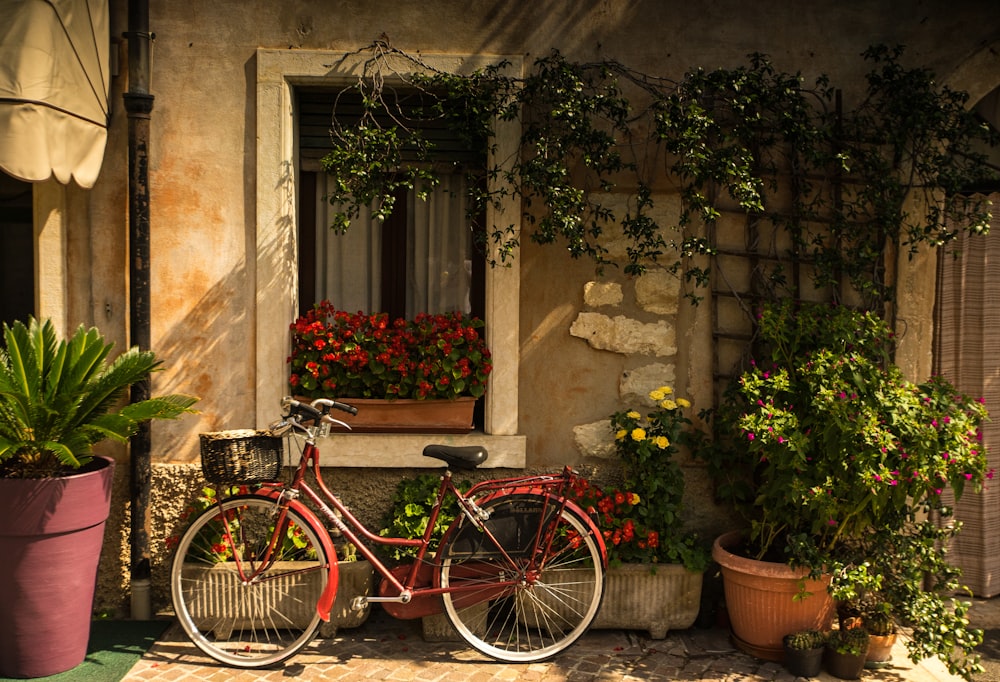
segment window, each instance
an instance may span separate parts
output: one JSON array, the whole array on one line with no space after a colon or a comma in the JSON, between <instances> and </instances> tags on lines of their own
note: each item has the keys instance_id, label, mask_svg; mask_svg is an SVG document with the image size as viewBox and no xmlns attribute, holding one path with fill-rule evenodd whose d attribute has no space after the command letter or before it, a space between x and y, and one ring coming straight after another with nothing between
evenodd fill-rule
<instances>
[{"instance_id":1,"label":"window","mask_svg":"<svg viewBox=\"0 0 1000 682\"><path fill-rule=\"evenodd\" d=\"M344 311L387 312L390 318L411 318L421 312L435 313L458 311L484 318L483 286L484 261L473 246L473 230L482 225L482 220L469 220L466 200L468 177L482 174L484 150L468 150L451 130L422 121L419 125L426 138L434 140L433 159L442 182L423 200L412 191L401 190L395 198L395 210L384 222L372 218L366 209L344 235L329 229L336 208L326 200L331 178L319 168L319 159L329 151L330 117L335 108L339 125L350 126L356 122L361 108L359 95L303 88L298 94L300 153L299 216L300 244L304 246L299 262L299 301L301 314L317 301L327 299ZM419 94L396 93L405 107L419 105ZM315 258L305 257L311 247Z\"/></svg>"},{"instance_id":2,"label":"window","mask_svg":"<svg viewBox=\"0 0 1000 682\"><path fill-rule=\"evenodd\" d=\"M261 49L257 50L256 133L256 260L252 265L256 299L256 412L258 424L267 424L287 385L287 359L290 348L288 326L298 313L299 195L305 149L301 151L296 93L307 88L337 89L357 76L365 56L340 52ZM484 268L483 301L484 318L488 320L487 339L493 355L494 367L485 401L484 432L447 438L448 443L485 445L491 454L486 466L524 467L526 437L518 435L519 261L515 259L506 267ZM361 434L323 445L324 466L426 467L420 448L442 436ZM476 55L424 56L431 68L471 72L503 59ZM507 196L502 207L489 207L483 224L510 226L517 231L521 214L515 198ZM498 124L495 155L499 159L513 158L520 132L516 123L504 121ZM509 69L519 72L524 62L520 57L508 57Z\"/></svg>"}]
</instances>

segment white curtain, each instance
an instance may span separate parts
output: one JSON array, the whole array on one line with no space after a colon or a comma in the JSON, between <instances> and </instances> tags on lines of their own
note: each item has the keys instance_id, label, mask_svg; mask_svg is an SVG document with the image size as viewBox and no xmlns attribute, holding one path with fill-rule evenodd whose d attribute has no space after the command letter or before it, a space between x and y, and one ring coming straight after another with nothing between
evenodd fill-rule
<instances>
[{"instance_id":1,"label":"white curtain","mask_svg":"<svg viewBox=\"0 0 1000 682\"><path fill-rule=\"evenodd\" d=\"M424 201L410 192L405 205L396 205L395 211L406 210L407 216L406 315L410 319L420 312L436 313L458 311L470 313L470 292L472 241L466 213L466 181L462 175L443 175L440 185ZM346 234L340 235L329 229L330 217L336 208L324 199L327 194L327 175L321 172L317 175L316 300L330 299L340 310L378 312L381 298L381 254L383 246L381 223L372 218L370 209L363 209L360 217L353 221Z\"/></svg>"},{"instance_id":2,"label":"white curtain","mask_svg":"<svg viewBox=\"0 0 1000 682\"><path fill-rule=\"evenodd\" d=\"M470 312L469 288L471 279L471 232L467 226L466 205L466 182L462 175L448 175L441 178L441 183L425 202L410 192L408 200L408 251L406 310L409 319L419 312Z\"/></svg>"},{"instance_id":3,"label":"white curtain","mask_svg":"<svg viewBox=\"0 0 1000 682\"><path fill-rule=\"evenodd\" d=\"M345 234L337 234L330 227L331 215L337 210L324 198L327 194L327 174L317 173L316 242L316 281L315 301L331 300L338 309L350 312L378 312L381 295L380 277L381 269L381 231L379 222L373 219L369 208L364 208ZM309 246L303 245L303 253Z\"/></svg>"}]
</instances>

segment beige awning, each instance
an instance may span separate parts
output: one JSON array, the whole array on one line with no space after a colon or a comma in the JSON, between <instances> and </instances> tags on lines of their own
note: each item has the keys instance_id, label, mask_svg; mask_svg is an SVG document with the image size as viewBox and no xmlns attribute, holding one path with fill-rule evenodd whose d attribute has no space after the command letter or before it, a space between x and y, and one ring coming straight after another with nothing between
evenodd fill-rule
<instances>
[{"instance_id":1,"label":"beige awning","mask_svg":"<svg viewBox=\"0 0 1000 682\"><path fill-rule=\"evenodd\" d=\"M43 181L54 175L59 182L67 185L72 177L80 187L91 188L97 179L104 155L109 117L109 57L110 45L108 0L0 0L0 164L0 169L23 181Z\"/></svg>"}]
</instances>

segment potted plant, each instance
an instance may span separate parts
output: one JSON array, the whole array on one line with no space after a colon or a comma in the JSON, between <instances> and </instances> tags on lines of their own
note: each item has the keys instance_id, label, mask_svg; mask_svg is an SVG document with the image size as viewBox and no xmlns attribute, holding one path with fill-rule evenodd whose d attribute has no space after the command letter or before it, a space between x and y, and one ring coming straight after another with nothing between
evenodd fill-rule
<instances>
[{"instance_id":1,"label":"potted plant","mask_svg":"<svg viewBox=\"0 0 1000 682\"><path fill-rule=\"evenodd\" d=\"M438 474L422 474L414 477L402 479L398 484L385 520L385 527L379 531L381 536L418 539L423 537L428 525L441 480ZM426 641L463 641L444 614L440 599L433 599L426 608L417 605L403 605L398 607L390 602L382 605L395 618L421 618L423 636ZM417 552L415 547L384 547L385 560L396 564L393 571L404 577L411 568ZM454 520L459 510L455 497L447 496L431 535L438 543ZM456 485L461 490L467 490L471 485L467 481ZM429 572L432 564L428 563L426 577L428 585L433 577Z\"/></svg>"},{"instance_id":2,"label":"potted plant","mask_svg":"<svg viewBox=\"0 0 1000 682\"><path fill-rule=\"evenodd\" d=\"M460 405L461 411L455 421L433 425L416 424L421 430L450 431L469 431L474 402L485 393L488 376L492 370L490 352L480 333L484 322L458 313L435 315L419 314L412 320L391 320L383 313L369 315L339 311L328 301L322 301L291 325L292 337L289 384L293 392L306 398L329 397L348 400L359 408L359 416L344 418L354 430L410 430L414 426L398 422L405 409L434 410L440 408L451 411ZM390 401L383 416L377 410L385 401Z\"/></svg>"},{"instance_id":3,"label":"potted plant","mask_svg":"<svg viewBox=\"0 0 1000 682\"><path fill-rule=\"evenodd\" d=\"M848 629L838 629L831 632L827 639L823 658L823 662L827 672L841 679L859 679L863 669L869 645L869 634L862 626Z\"/></svg>"},{"instance_id":4,"label":"potted plant","mask_svg":"<svg viewBox=\"0 0 1000 682\"><path fill-rule=\"evenodd\" d=\"M947 488L959 496L966 488L977 489L990 475L978 429L987 412L981 402L960 394L941 377L913 384L890 362L893 334L877 316L839 306L787 301L765 305L758 320L758 333L765 359L752 364L728 393L716 417L716 447L705 451L719 494L747 516L749 527L745 546L738 548L739 535L717 541L714 556L725 559L745 551L742 561L769 559L775 565L791 565L822 581L804 589L820 602L831 596L842 600L877 590L915 630L911 656L940 655L953 673L971 674L978 664L972 650L976 637L964 620L965 605L945 603L948 586L956 587L955 572L932 547L956 530L927 521L926 511L949 512L941 494ZM738 630L737 608L727 588L727 604L737 636L757 634L753 627ZM923 590L925 572L939 579L935 590ZM943 619L956 636L943 638L936 634ZM829 604L824 617L833 615Z\"/></svg>"},{"instance_id":5,"label":"potted plant","mask_svg":"<svg viewBox=\"0 0 1000 682\"><path fill-rule=\"evenodd\" d=\"M638 513L644 509L641 497L632 491L617 489L606 489L580 478L568 497L595 517L604 537L609 559L602 607L591 627L597 629L644 629L655 639L664 639L670 630L688 628L695 622L699 612L703 575L707 562L707 551L698 542L696 535L681 532L679 518L668 524L674 526L673 530L658 530L646 525Z\"/></svg>"},{"instance_id":6,"label":"potted plant","mask_svg":"<svg viewBox=\"0 0 1000 682\"><path fill-rule=\"evenodd\" d=\"M108 363L111 348L96 329L79 328L71 339L58 341L52 321L31 320L3 326L4 347L0 349L0 554L13 560L0 564L0 613L0 677L39 677L67 670L83 661L87 650L97 567L109 508L114 460L93 455L91 447L108 438L125 443L143 421L175 417L188 410L196 399L175 394L121 406L126 388L143 379L159 365L153 353L132 348Z\"/></svg>"},{"instance_id":7,"label":"potted plant","mask_svg":"<svg viewBox=\"0 0 1000 682\"><path fill-rule=\"evenodd\" d=\"M814 677L818 675L822 666L823 653L826 641L826 634L817 630L802 630L787 635L783 637L784 659L784 665L789 672L798 677Z\"/></svg>"},{"instance_id":8,"label":"potted plant","mask_svg":"<svg viewBox=\"0 0 1000 682\"><path fill-rule=\"evenodd\" d=\"M891 606L887 602L876 599L871 599L862 604L861 614L861 625L869 634L870 638L865 667L876 669L886 666L892 659L892 650L897 638L897 629Z\"/></svg>"},{"instance_id":9,"label":"potted plant","mask_svg":"<svg viewBox=\"0 0 1000 682\"><path fill-rule=\"evenodd\" d=\"M649 399L653 407L644 415L633 409L616 412L610 420L616 451L622 461L625 489L606 489L581 478L568 497L595 516L608 548L609 560L604 603L592 627L646 629L654 639L663 639L669 630L689 628L698 616L704 571L708 562L708 553L696 534L683 530L682 499L684 487L683 473L676 459L678 448L690 435L690 422L682 412L691 405L685 398L672 399L672 388L664 386L650 392Z\"/></svg>"}]
</instances>

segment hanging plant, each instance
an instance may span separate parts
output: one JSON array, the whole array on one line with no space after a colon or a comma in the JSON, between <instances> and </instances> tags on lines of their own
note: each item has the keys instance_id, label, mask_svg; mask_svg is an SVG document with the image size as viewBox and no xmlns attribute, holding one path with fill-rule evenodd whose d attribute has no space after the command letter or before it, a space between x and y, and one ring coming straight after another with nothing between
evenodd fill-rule
<instances>
[{"instance_id":1,"label":"hanging plant","mask_svg":"<svg viewBox=\"0 0 1000 682\"><path fill-rule=\"evenodd\" d=\"M872 66L864 95L854 110L844 110L839 92L824 75L808 87L800 76L779 71L764 54L751 54L748 66L710 71L693 69L678 82L638 72L612 60L586 63L571 62L556 51L537 60L526 76L511 76L504 61L464 76L438 71L381 40L366 48L370 55L357 81L342 92L360 95L361 113L351 120L333 116L332 149L322 162L335 181L329 200L337 205L332 227L344 231L362 207L372 207L378 219L390 215L401 187L425 197L439 179L432 162L435 147L422 133L428 123L449 126L471 149L481 149L491 160L468 182L470 216L513 195L521 199L525 232L538 244L562 244L571 256L591 258L599 268L615 264L606 246L609 234L622 234L627 242L624 272L638 275L655 262L696 285L687 295L698 301L697 288L708 284L709 271L696 256L713 254L709 229L720 217L719 198L724 194L746 214L748 229L788 234L786 247L778 237L754 277L755 295L768 298L799 295L803 268L811 282L838 301L846 284L873 309L891 300L894 282L887 266L899 251L947 245L963 229L984 234L989 222L989 202L960 192L994 175L980 149L999 140L996 133L965 108L967 94L937 86L929 69L902 67L902 47L873 46L862 55ZM511 224L490 226L483 234L491 266L508 261L519 245L520 234ZM656 184L676 182L683 203L675 221L665 225L655 220ZM497 158L496 126L512 119L520 124L520 140L514 158ZM632 199L624 211L608 200L624 186Z\"/></svg>"}]
</instances>

